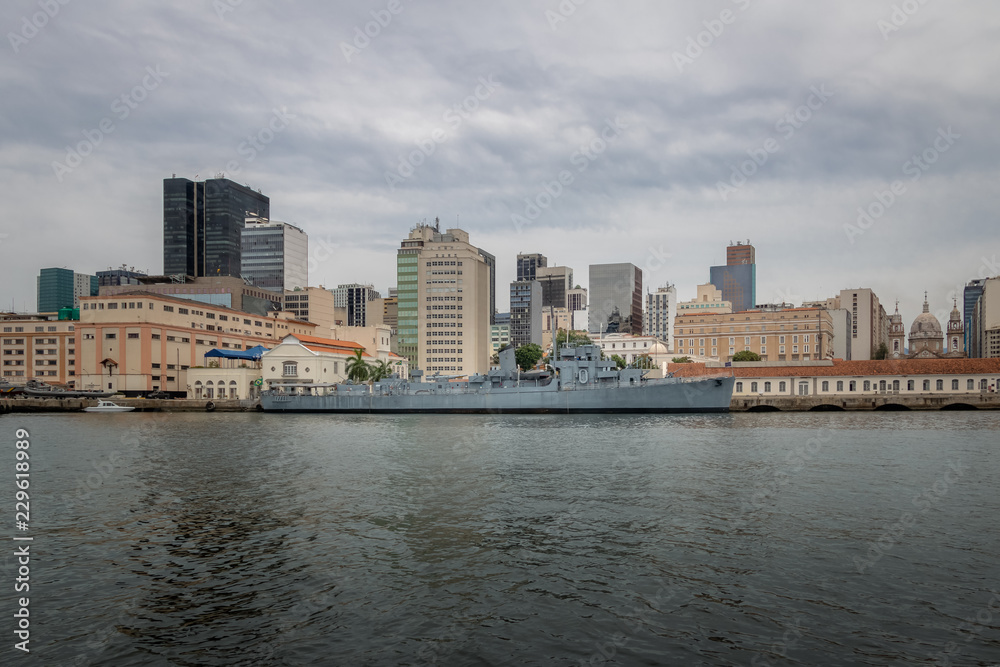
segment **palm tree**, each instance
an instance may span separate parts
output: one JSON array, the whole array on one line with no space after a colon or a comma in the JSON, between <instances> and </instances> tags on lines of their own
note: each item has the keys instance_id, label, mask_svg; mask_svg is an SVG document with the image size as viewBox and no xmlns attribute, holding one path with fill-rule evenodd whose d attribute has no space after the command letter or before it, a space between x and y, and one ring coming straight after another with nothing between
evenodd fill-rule
<instances>
[{"instance_id":1,"label":"palm tree","mask_svg":"<svg viewBox=\"0 0 1000 667\"><path fill-rule=\"evenodd\" d=\"M356 349L353 357L349 359L346 365L347 374L349 379L355 382L363 382L368 379L372 369L363 359L364 352L360 349Z\"/></svg>"},{"instance_id":2,"label":"palm tree","mask_svg":"<svg viewBox=\"0 0 1000 667\"><path fill-rule=\"evenodd\" d=\"M370 367L370 375L369 379L374 382L377 382L390 376L393 371L388 361L384 360L380 360Z\"/></svg>"}]
</instances>

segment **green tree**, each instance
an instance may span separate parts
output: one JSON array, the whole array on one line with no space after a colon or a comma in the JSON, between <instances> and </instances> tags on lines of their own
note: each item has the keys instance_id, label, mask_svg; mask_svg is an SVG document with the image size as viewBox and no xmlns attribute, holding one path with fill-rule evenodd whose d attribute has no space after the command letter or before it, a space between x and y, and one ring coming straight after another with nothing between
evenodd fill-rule
<instances>
[{"instance_id":1,"label":"green tree","mask_svg":"<svg viewBox=\"0 0 1000 667\"><path fill-rule=\"evenodd\" d=\"M620 355L614 354L609 359L615 363L618 369L624 369L627 365L626 361Z\"/></svg>"},{"instance_id":2,"label":"green tree","mask_svg":"<svg viewBox=\"0 0 1000 667\"><path fill-rule=\"evenodd\" d=\"M499 352L495 353L491 356L491 364L496 365L500 364L499 357Z\"/></svg>"},{"instance_id":3,"label":"green tree","mask_svg":"<svg viewBox=\"0 0 1000 667\"><path fill-rule=\"evenodd\" d=\"M369 379L375 382L377 382L388 377L392 374L393 370L388 361L384 360L380 360L370 366L370 375Z\"/></svg>"},{"instance_id":4,"label":"green tree","mask_svg":"<svg viewBox=\"0 0 1000 667\"><path fill-rule=\"evenodd\" d=\"M760 361L761 359L760 355L749 350L743 350L738 352L732 357L732 361L737 362L751 361L752 362Z\"/></svg>"},{"instance_id":5,"label":"green tree","mask_svg":"<svg viewBox=\"0 0 1000 667\"><path fill-rule=\"evenodd\" d=\"M880 343L874 355L873 359L878 360L885 360L887 357L889 352L887 344L883 342L884 343Z\"/></svg>"},{"instance_id":6,"label":"green tree","mask_svg":"<svg viewBox=\"0 0 1000 667\"><path fill-rule=\"evenodd\" d=\"M537 362L543 357L544 353L542 349L538 344L530 343L516 349L515 353L515 357L518 365L522 370L526 371L534 367Z\"/></svg>"},{"instance_id":7,"label":"green tree","mask_svg":"<svg viewBox=\"0 0 1000 667\"><path fill-rule=\"evenodd\" d=\"M364 350L356 349L353 357L347 361L346 368L348 378L355 382L365 382L369 377L371 372L371 368L363 359Z\"/></svg>"},{"instance_id":8,"label":"green tree","mask_svg":"<svg viewBox=\"0 0 1000 667\"><path fill-rule=\"evenodd\" d=\"M587 336L585 332L572 330L568 332L564 329L559 329L557 335L557 340L559 347L564 347L568 346L577 347L583 345L592 345L593 341Z\"/></svg>"},{"instance_id":9,"label":"green tree","mask_svg":"<svg viewBox=\"0 0 1000 667\"><path fill-rule=\"evenodd\" d=\"M692 363L691 357L686 356L680 357L675 357L671 359L672 363Z\"/></svg>"}]
</instances>

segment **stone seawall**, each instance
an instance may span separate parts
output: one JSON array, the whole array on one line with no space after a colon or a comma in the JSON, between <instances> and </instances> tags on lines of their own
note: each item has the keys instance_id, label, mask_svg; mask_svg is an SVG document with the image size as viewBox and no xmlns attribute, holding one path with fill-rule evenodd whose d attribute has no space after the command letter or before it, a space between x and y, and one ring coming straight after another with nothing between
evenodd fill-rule
<instances>
[{"instance_id":1,"label":"stone seawall","mask_svg":"<svg viewBox=\"0 0 1000 667\"><path fill-rule=\"evenodd\" d=\"M137 412L155 411L160 412L237 412L257 409L259 401L238 400L172 399L144 399L110 398L116 405L135 407ZM43 398L10 398L0 400L0 412L53 412L82 411L84 407L96 406L99 402L94 399L83 399L73 398L65 399Z\"/></svg>"}]
</instances>

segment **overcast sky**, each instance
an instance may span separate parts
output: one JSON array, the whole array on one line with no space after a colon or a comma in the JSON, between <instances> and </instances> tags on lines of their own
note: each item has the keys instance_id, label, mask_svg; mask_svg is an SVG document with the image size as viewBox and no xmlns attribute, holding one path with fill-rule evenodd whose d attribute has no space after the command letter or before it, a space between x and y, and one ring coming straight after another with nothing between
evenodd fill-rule
<instances>
[{"instance_id":1,"label":"overcast sky","mask_svg":"<svg viewBox=\"0 0 1000 667\"><path fill-rule=\"evenodd\" d=\"M0 159L5 208L0 223L0 309L33 310L38 269L54 265L88 273L122 264L162 272L162 179L173 175L202 179L221 172L270 196L272 216L306 229L314 252L310 283L373 282L381 291L395 284L395 250L414 224L440 216L442 227L460 226L498 259L498 308L504 310L518 252L543 252L554 263L571 266L583 286L591 263L632 262L645 269L645 286L675 283L681 300L692 298L731 240L750 240L757 248L758 302L811 300L831 296L843 288L872 286L890 312L897 298L907 324L918 312L926 289L934 311L951 309L951 293L973 277L999 274L1000 5L984 0L957 3L875 0L817 3L758 0L611 2L596 0L482 3L379 0L358 3L201 1L170 7L106 0L6 0L0 8L2 101ZM859 222L859 206L873 216Z\"/></svg>"}]
</instances>

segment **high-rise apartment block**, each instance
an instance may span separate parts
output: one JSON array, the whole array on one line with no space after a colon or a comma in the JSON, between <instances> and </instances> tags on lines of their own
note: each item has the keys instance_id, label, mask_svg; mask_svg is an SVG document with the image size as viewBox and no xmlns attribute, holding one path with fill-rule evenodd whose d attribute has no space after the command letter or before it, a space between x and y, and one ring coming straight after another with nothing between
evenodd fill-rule
<instances>
[{"instance_id":1,"label":"high-rise apartment block","mask_svg":"<svg viewBox=\"0 0 1000 667\"><path fill-rule=\"evenodd\" d=\"M110 269L103 271L98 271L96 275L99 287L104 286L138 285L142 283L139 279L147 277L147 273L138 271L133 267L128 267L124 265L119 269Z\"/></svg>"},{"instance_id":2,"label":"high-rise apartment block","mask_svg":"<svg viewBox=\"0 0 1000 667\"><path fill-rule=\"evenodd\" d=\"M470 244L468 233L460 229L449 229L442 233L437 225L420 224L412 229L397 252L397 273L399 354L407 358L411 368L417 367L431 374L466 375L485 372L489 369L490 329L490 268L480 249Z\"/></svg>"},{"instance_id":3,"label":"high-rise apartment block","mask_svg":"<svg viewBox=\"0 0 1000 667\"><path fill-rule=\"evenodd\" d=\"M589 293L588 332L599 335L607 332L628 333L641 336L643 323L642 310L642 270L630 263L589 265Z\"/></svg>"},{"instance_id":4,"label":"high-rise apartment block","mask_svg":"<svg viewBox=\"0 0 1000 667\"><path fill-rule=\"evenodd\" d=\"M164 249L164 275L215 276L241 276L242 235L247 217L270 218L269 198L223 177L197 182L184 178L172 177L163 181Z\"/></svg>"},{"instance_id":5,"label":"high-rise apartment block","mask_svg":"<svg viewBox=\"0 0 1000 667\"><path fill-rule=\"evenodd\" d=\"M657 289L655 293L647 293L647 300L644 325L644 335L652 336L664 342L669 350L673 350L673 328L677 312L676 287L668 284Z\"/></svg>"},{"instance_id":6,"label":"high-rise apartment block","mask_svg":"<svg viewBox=\"0 0 1000 667\"><path fill-rule=\"evenodd\" d=\"M532 280L536 280L536 274L538 267L547 267L547 258L539 253L530 253L526 254L517 254L517 264L516 281Z\"/></svg>"},{"instance_id":7,"label":"high-rise apartment block","mask_svg":"<svg viewBox=\"0 0 1000 667\"><path fill-rule=\"evenodd\" d=\"M308 287L308 236L301 228L287 223L256 217L246 218L241 238L241 276L258 287L278 292Z\"/></svg>"},{"instance_id":8,"label":"high-rise apartment block","mask_svg":"<svg viewBox=\"0 0 1000 667\"><path fill-rule=\"evenodd\" d=\"M510 285L510 341L516 348L531 343L542 345L542 289L538 281L534 280L513 281Z\"/></svg>"},{"instance_id":9,"label":"high-rise apartment block","mask_svg":"<svg viewBox=\"0 0 1000 667\"><path fill-rule=\"evenodd\" d=\"M69 269L61 268L47 268L40 271L36 281L37 291L37 309L39 313L52 313L64 308L78 308L80 296L97 296L99 287L97 275L78 274Z\"/></svg>"},{"instance_id":10,"label":"high-rise apartment block","mask_svg":"<svg viewBox=\"0 0 1000 667\"><path fill-rule=\"evenodd\" d=\"M845 309L850 315L850 353L853 360L873 360L880 346L884 344L888 351L889 341L890 318L874 293L870 288L845 289L829 303L830 309Z\"/></svg>"}]
</instances>

